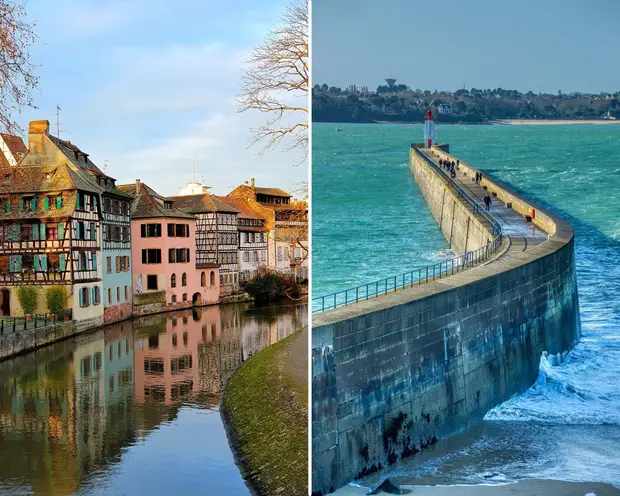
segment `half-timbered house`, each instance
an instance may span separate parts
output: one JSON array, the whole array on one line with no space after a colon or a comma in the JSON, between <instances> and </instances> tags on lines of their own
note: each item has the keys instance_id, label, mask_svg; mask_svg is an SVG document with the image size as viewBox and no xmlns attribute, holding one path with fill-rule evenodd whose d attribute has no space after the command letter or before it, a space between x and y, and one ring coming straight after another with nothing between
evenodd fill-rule
<instances>
[{"instance_id":1,"label":"half-timbered house","mask_svg":"<svg viewBox=\"0 0 620 496\"><path fill-rule=\"evenodd\" d=\"M45 295L47 287L58 286L65 290L65 307L72 310L74 320L81 326L99 325L103 322L102 286L99 212L99 190L83 171L73 166L56 146L56 138L49 136L49 122L34 121L30 123L28 153L10 172L6 172L0 182L0 288L2 313L6 315L23 315L17 295L19 286L28 285L38 287L37 312L46 312Z\"/></svg>"},{"instance_id":2,"label":"half-timbered house","mask_svg":"<svg viewBox=\"0 0 620 496\"><path fill-rule=\"evenodd\" d=\"M270 188L256 187L253 178L251 180L231 191L227 196L243 199L255 213L266 219L265 225L268 230L268 267L284 274L293 275L299 280L307 278L308 264L308 223L307 218L308 208L305 202L294 201L292 195L278 188Z\"/></svg>"},{"instance_id":3,"label":"half-timbered house","mask_svg":"<svg viewBox=\"0 0 620 496\"><path fill-rule=\"evenodd\" d=\"M240 283L246 282L256 276L260 269L268 268L267 255L268 231L265 225L265 219L252 210L250 207L243 199L235 197L224 197L220 199L238 210L237 220L239 235L238 257L239 273L239 279Z\"/></svg>"},{"instance_id":4,"label":"half-timbered house","mask_svg":"<svg viewBox=\"0 0 620 496\"><path fill-rule=\"evenodd\" d=\"M198 262L203 263L217 263L220 267L220 291L222 296L236 292L239 286L238 243L238 225L237 218L238 210L227 203L217 196L206 193L204 194L171 197L177 207L185 212L193 214L197 217L196 237Z\"/></svg>"},{"instance_id":5,"label":"half-timbered house","mask_svg":"<svg viewBox=\"0 0 620 496\"><path fill-rule=\"evenodd\" d=\"M121 190L131 195L133 199L131 210L132 250L132 271L134 295L134 312L140 314L217 303L220 295L219 268L216 263L200 261L197 257L196 248L196 217L177 208L173 200L160 195L138 179L135 184L119 186Z\"/></svg>"},{"instance_id":6,"label":"half-timbered house","mask_svg":"<svg viewBox=\"0 0 620 496\"><path fill-rule=\"evenodd\" d=\"M51 140L76 170L84 174L98 194L92 207L99 217L101 236L100 242L103 284L102 293L102 299L104 307L104 323L112 323L130 317L132 313L131 243L130 228L130 220L131 196L119 189L116 185L115 179L102 172L92 161L89 156L73 144L50 136Z\"/></svg>"}]
</instances>

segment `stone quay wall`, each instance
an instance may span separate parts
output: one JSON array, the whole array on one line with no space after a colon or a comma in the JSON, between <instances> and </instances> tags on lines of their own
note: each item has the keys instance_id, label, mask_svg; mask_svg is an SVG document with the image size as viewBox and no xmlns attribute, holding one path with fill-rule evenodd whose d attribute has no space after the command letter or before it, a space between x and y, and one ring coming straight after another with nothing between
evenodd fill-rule
<instances>
[{"instance_id":1,"label":"stone quay wall","mask_svg":"<svg viewBox=\"0 0 620 496\"><path fill-rule=\"evenodd\" d=\"M580 326L572 228L565 221L513 192L497 181L485 178L487 186L505 201L510 197L514 208L528 212L536 208L536 223L550 234L549 240L518 254L500 253L491 262L436 281L315 315L313 319L312 392L313 494L325 494L355 479L382 469L481 419L493 407L532 386L538 375L542 352L564 355L580 338ZM464 204L454 203L452 218L448 213L452 199L445 183L431 174L432 168L412 156L411 169L445 235L450 231L453 245L465 248L466 223L478 229L480 223ZM466 238L468 250L473 249L491 233L481 231Z\"/></svg>"}]
</instances>

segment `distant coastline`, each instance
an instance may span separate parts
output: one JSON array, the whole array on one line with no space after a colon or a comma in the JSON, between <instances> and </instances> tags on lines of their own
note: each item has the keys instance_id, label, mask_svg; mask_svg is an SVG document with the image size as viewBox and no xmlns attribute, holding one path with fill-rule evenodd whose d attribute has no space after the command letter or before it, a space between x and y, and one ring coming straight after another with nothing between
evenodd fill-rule
<instances>
[{"instance_id":1,"label":"distant coastline","mask_svg":"<svg viewBox=\"0 0 620 496\"><path fill-rule=\"evenodd\" d=\"M411 88L404 84L395 84L395 80L388 79L389 86L382 85L371 91L368 87L351 85L344 89L315 84L312 90L312 122L402 123L415 124L423 122L428 110L432 110L438 124L473 124L484 125L491 124L514 125L612 124L620 122L620 93L575 93L565 94L560 91L556 94L526 92L499 88L493 89L461 89L454 91L431 91Z\"/></svg>"}]
</instances>

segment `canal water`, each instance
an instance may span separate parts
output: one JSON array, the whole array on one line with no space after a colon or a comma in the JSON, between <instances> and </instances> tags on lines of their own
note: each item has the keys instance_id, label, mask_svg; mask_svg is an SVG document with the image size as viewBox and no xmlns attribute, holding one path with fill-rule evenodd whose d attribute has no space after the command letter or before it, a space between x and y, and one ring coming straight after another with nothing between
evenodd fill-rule
<instances>
[{"instance_id":1,"label":"canal water","mask_svg":"<svg viewBox=\"0 0 620 496\"><path fill-rule=\"evenodd\" d=\"M381 474L409 484L494 484L528 478L605 482L620 486L620 290L620 125L480 126L436 126L438 141L450 143L450 151L567 219L574 226L578 287L583 337L564 363L555 367L542 360L536 385L490 412L483 423L398 464ZM313 129L313 296L343 288L422 265L445 254L446 244L407 168L409 146L423 137L422 125L390 125L316 124ZM331 207L322 208L326 198Z\"/></svg>"},{"instance_id":2,"label":"canal water","mask_svg":"<svg viewBox=\"0 0 620 496\"><path fill-rule=\"evenodd\" d=\"M77 337L4 362L0 362L0 494L83 495L191 494L248 495L248 490L234 462L219 411L220 394L226 381L241 363L257 352L307 325L307 304L254 308L252 304L232 304L200 308L140 318Z\"/></svg>"}]
</instances>

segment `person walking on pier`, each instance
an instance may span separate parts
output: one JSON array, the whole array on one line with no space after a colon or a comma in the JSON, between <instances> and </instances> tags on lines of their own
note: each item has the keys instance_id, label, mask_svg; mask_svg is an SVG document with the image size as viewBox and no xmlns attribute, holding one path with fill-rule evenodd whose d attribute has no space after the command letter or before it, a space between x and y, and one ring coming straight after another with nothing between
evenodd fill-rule
<instances>
[{"instance_id":1,"label":"person walking on pier","mask_svg":"<svg viewBox=\"0 0 620 496\"><path fill-rule=\"evenodd\" d=\"M491 202L491 198L488 193L487 193L485 197L484 196L485 210L488 212L490 209Z\"/></svg>"}]
</instances>

